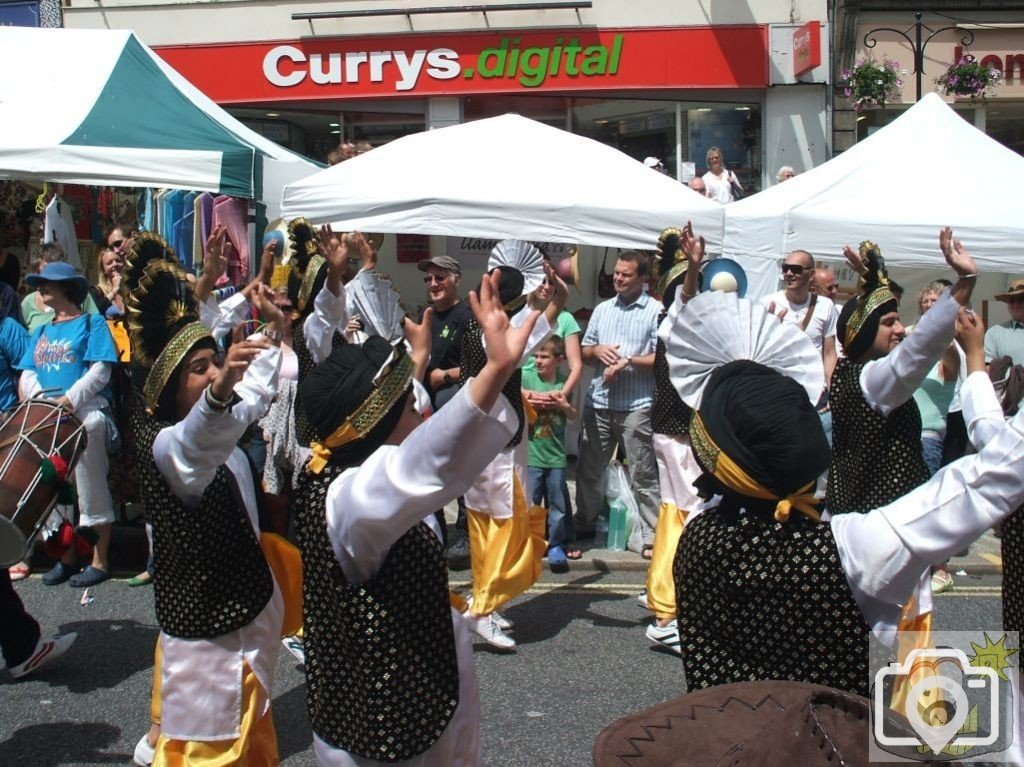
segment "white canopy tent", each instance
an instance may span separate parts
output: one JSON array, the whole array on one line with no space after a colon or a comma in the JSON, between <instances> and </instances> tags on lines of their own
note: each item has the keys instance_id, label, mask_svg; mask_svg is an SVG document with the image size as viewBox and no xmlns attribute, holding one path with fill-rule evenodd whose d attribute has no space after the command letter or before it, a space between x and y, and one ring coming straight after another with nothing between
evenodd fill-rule
<instances>
[{"instance_id":1,"label":"white canopy tent","mask_svg":"<svg viewBox=\"0 0 1024 767\"><path fill-rule=\"evenodd\" d=\"M719 250L723 208L664 175L604 144L511 113L506 115L409 135L284 187L283 217L306 216L316 223L331 223L341 229L497 239L508 238L652 250L663 228L684 225L688 219L708 240L709 250Z\"/></svg>"},{"instance_id":2,"label":"white canopy tent","mask_svg":"<svg viewBox=\"0 0 1024 767\"><path fill-rule=\"evenodd\" d=\"M792 249L806 249L818 259L842 260L842 246L869 239L880 245L888 266L946 269L936 239L941 226L950 225L956 237L963 240L984 273L1024 272L1024 223L1018 193L1024 182L1024 159L967 122L932 92L891 123L823 165L727 207L722 255L737 259L748 272L750 295L762 295L777 288L779 260Z\"/></svg>"},{"instance_id":3,"label":"white canopy tent","mask_svg":"<svg viewBox=\"0 0 1024 767\"><path fill-rule=\"evenodd\" d=\"M222 193L269 202L268 213L274 218L283 183L315 171L317 165L246 128L176 72L128 30L82 30L0 27L0 69L7 73L0 81L0 177L100 185L163 187ZM25 70L27 77L13 75Z\"/></svg>"}]
</instances>

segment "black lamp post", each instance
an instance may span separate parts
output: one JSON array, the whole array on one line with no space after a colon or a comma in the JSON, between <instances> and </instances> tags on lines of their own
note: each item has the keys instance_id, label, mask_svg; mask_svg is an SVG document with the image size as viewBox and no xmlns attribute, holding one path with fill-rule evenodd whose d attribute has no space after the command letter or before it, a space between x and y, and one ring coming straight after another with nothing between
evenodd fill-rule
<instances>
[{"instance_id":1,"label":"black lamp post","mask_svg":"<svg viewBox=\"0 0 1024 767\"><path fill-rule=\"evenodd\" d=\"M922 23L922 12L918 11L914 13L915 23L912 29L914 33L913 40L909 34L910 30L904 31L889 27L879 27L866 32L863 41L865 48L874 48L877 43L874 35L879 32L891 32L901 36L906 40L910 47L914 58L914 72L916 76L916 97L919 101L922 96L922 78L924 66L924 52L926 47L936 35L946 31L956 31L960 28L953 26L945 26L934 30ZM965 33L960 42L966 47L973 43L974 35L969 29ZM928 36L922 40L922 31L929 32Z\"/></svg>"}]
</instances>

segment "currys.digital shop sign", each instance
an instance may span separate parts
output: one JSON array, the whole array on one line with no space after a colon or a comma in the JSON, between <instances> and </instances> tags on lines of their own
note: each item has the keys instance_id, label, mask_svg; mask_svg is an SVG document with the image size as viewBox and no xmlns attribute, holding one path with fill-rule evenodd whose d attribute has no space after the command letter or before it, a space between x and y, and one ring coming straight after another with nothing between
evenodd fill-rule
<instances>
[{"instance_id":1,"label":"currys.digital shop sign","mask_svg":"<svg viewBox=\"0 0 1024 767\"><path fill-rule=\"evenodd\" d=\"M271 42L157 47L159 55L216 102L225 103L395 96L435 96L492 93L663 89L668 88L763 88L767 83L767 29L763 26L745 26L500 32L317 39Z\"/></svg>"}]
</instances>

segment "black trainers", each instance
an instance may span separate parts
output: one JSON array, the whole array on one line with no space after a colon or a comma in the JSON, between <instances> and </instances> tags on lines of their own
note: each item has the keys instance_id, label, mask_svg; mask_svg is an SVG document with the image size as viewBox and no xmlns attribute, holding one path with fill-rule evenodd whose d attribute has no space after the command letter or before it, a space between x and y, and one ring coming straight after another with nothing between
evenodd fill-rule
<instances>
[{"instance_id":1,"label":"black trainers","mask_svg":"<svg viewBox=\"0 0 1024 767\"><path fill-rule=\"evenodd\" d=\"M469 538L466 532L456 528L452 536L452 540L446 552L447 564L449 569L457 571L469 569L471 563Z\"/></svg>"}]
</instances>

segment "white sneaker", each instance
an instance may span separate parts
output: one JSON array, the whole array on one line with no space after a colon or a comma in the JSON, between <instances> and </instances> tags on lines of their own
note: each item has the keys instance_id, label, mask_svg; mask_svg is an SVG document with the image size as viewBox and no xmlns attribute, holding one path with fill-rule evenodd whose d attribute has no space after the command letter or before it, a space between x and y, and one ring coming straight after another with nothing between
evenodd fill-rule
<instances>
[{"instance_id":1,"label":"white sneaker","mask_svg":"<svg viewBox=\"0 0 1024 767\"><path fill-rule=\"evenodd\" d=\"M493 614L478 617L468 614L467 616L471 630L482 638L489 644L497 648L510 651L516 647L516 641L502 630L494 619Z\"/></svg>"},{"instance_id":2,"label":"white sneaker","mask_svg":"<svg viewBox=\"0 0 1024 767\"><path fill-rule=\"evenodd\" d=\"M153 761L155 753L154 747L150 746L148 740L148 734L144 734L136 746L134 751L133 760L134 764L140 767L150 767Z\"/></svg>"},{"instance_id":3,"label":"white sneaker","mask_svg":"<svg viewBox=\"0 0 1024 767\"><path fill-rule=\"evenodd\" d=\"M282 638L282 644L300 664L304 665L305 661L304 642L302 637L297 635L294 635Z\"/></svg>"},{"instance_id":4,"label":"white sneaker","mask_svg":"<svg viewBox=\"0 0 1024 767\"><path fill-rule=\"evenodd\" d=\"M497 611L490 613L493 620L502 631L514 631L514 623ZM467 609L471 610L472 604L472 598L471 596L466 599Z\"/></svg>"},{"instance_id":5,"label":"white sneaker","mask_svg":"<svg viewBox=\"0 0 1024 767\"><path fill-rule=\"evenodd\" d=\"M18 679L38 671L57 660L67 652L77 637L77 633L72 632L62 635L57 635L48 639L40 637L35 649L30 657L21 664L9 667L8 671L13 678Z\"/></svg>"},{"instance_id":6,"label":"white sneaker","mask_svg":"<svg viewBox=\"0 0 1024 767\"><path fill-rule=\"evenodd\" d=\"M650 609L648 604L647 593L646 588L638 595L637 601L640 607L646 610Z\"/></svg>"},{"instance_id":7,"label":"white sneaker","mask_svg":"<svg viewBox=\"0 0 1024 767\"><path fill-rule=\"evenodd\" d=\"M677 654L681 654L680 638L678 630L677 620L674 619L664 627L660 626L656 622L647 627L646 634L647 638L657 645L665 648Z\"/></svg>"}]
</instances>

